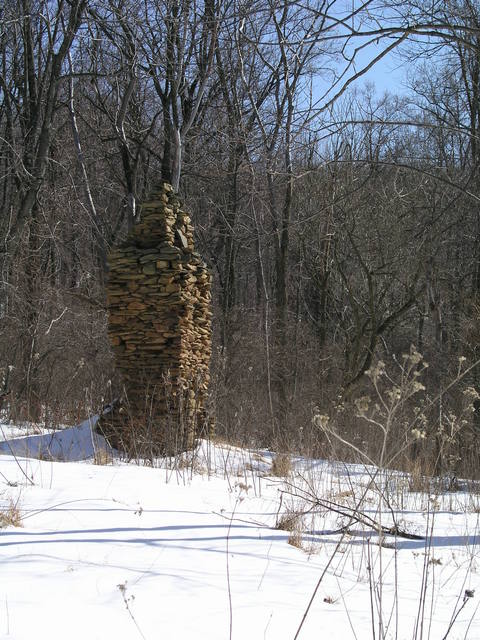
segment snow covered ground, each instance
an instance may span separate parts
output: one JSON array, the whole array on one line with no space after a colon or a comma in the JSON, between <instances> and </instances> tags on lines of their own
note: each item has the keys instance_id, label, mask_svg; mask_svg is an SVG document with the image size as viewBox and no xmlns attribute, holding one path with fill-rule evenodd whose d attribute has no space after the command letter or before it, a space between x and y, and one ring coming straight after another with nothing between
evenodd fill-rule
<instances>
[{"instance_id":1,"label":"snow covered ground","mask_svg":"<svg viewBox=\"0 0 480 640\"><path fill-rule=\"evenodd\" d=\"M424 494L409 492L409 479L400 475L385 477L370 469L298 459L294 461L295 472L286 480L271 475L272 456L266 451L252 452L204 442L194 457L154 468L115 460L107 465L93 465L93 457L106 448L100 437L93 438L88 420L77 428L23 437L21 429L4 425L0 453L0 512L17 505L23 526L0 528L0 638L24 640L128 639L293 640L306 613L298 639L365 640L370 638L480 640L479 528L480 496L469 493ZM383 535L381 546L374 523L388 529L395 521L401 531L422 535L424 540ZM382 501L378 487L388 487ZM349 518L357 505L359 518ZM99 457L109 461L112 451ZM281 520L286 530L275 528Z\"/></svg>"}]
</instances>

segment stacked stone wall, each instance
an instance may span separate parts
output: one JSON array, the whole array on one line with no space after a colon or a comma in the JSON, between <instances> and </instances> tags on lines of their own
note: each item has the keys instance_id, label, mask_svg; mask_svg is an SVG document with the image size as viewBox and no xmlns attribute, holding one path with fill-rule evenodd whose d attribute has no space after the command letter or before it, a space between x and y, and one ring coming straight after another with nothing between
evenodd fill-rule
<instances>
[{"instance_id":1,"label":"stacked stone wall","mask_svg":"<svg viewBox=\"0 0 480 640\"><path fill-rule=\"evenodd\" d=\"M141 208L141 220L132 230L124 243L109 254L109 277L107 287L107 301L109 316L108 332L115 359L115 365L124 385L124 395L119 407L100 419L100 428L114 446L132 452L172 453L192 447L196 436L211 430L205 411L209 380L209 365L211 353L211 277L206 265L195 250L191 220L170 186L164 183L152 192Z\"/></svg>"}]
</instances>

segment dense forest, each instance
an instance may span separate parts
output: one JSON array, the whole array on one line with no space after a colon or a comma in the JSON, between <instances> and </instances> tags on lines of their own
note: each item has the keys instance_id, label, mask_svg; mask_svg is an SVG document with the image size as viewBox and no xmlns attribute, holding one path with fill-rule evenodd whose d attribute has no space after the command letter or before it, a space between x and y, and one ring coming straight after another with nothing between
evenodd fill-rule
<instances>
[{"instance_id":1,"label":"dense forest","mask_svg":"<svg viewBox=\"0 0 480 640\"><path fill-rule=\"evenodd\" d=\"M473 443L480 422L474 413L480 387L480 245L480 3L476 0L357 1L291 0L6 0L0 5L0 380L4 418L59 424L72 422L102 407L119 393L108 341L105 293L108 253L138 220L141 202L158 181L170 181L193 216L197 248L212 270L214 333L210 403L218 435L229 441L346 457L360 449L376 460L379 430L388 434L394 465L421 465L426 471L475 473L478 461ZM406 71L406 85L389 94L363 81L365 75L392 54Z\"/></svg>"}]
</instances>

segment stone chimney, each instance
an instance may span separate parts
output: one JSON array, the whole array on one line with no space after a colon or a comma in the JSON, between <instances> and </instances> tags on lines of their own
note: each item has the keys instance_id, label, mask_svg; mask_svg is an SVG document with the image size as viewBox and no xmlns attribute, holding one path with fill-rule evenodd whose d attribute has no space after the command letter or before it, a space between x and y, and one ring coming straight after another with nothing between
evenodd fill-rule
<instances>
[{"instance_id":1,"label":"stone chimney","mask_svg":"<svg viewBox=\"0 0 480 640\"><path fill-rule=\"evenodd\" d=\"M109 316L108 334L114 354L116 368L124 384L124 396L117 407L100 419L99 427L113 446L142 457L146 455L173 454L192 447L197 436L207 434L211 429L205 410L209 380L209 365L211 353L211 276L206 265L194 248L193 231L190 219L170 185L164 182L151 193L149 198L140 208L141 221L133 227L126 240L108 256L109 276L107 287L107 301Z\"/></svg>"}]
</instances>

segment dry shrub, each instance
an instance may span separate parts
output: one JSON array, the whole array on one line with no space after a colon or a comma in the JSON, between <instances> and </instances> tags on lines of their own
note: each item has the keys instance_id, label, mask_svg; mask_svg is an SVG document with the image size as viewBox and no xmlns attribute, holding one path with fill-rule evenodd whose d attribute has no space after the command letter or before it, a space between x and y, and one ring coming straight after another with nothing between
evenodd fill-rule
<instances>
[{"instance_id":1,"label":"dry shrub","mask_svg":"<svg viewBox=\"0 0 480 640\"><path fill-rule=\"evenodd\" d=\"M207 466L205 466L194 452L189 452L178 455L176 459L176 466L179 471L188 471L194 474L200 475L204 475L208 474L208 470Z\"/></svg>"},{"instance_id":2,"label":"dry shrub","mask_svg":"<svg viewBox=\"0 0 480 640\"><path fill-rule=\"evenodd\" d=\"M296 530L294 530L290 532L290 534L288 538L288 544L289 544L300 549L303 549L303 531L300 529Z\"/></svg>"},{"instance_id":3,"label":"dry shrub","mask_svg":"<svg viewBox=\"0 0 480 640\"><path fill-rule=\"evenodd\" d=\"M429 493L432 488L432 479L431 474L427 471L425 462L418 460L420 459L409 461L408 459L404 462L408 476L408 490L413 493Z\"/></svg>"},{"instance_id":4,"label":"dry shrub","mask_svg":"<svg viewBox=\"0 0 480 640\"><path fill-rule=\"evenodd\" d=\"M279 516L275 525L275 529L286 531L292 531L299 526L299 521L301 521L301 514L295 511L288 510Z\"/></svg>"},{"instance_id":5,"label":"dry shrub","mask_svg":"<svg viewBox=\"0 0 480 640\"><path fill-rule=\"evenodd\" d=\"M288 543L289 544L298 548L303 548L303 530L304 532L303 518L302 514L298 511L292 509L288 509L278 517L275 527L276 529L289 532Z\"/></svg>"},{"instance_id":6,"label":"dry shrub","mask_svg":"<svg viewBox=\"0 0 480 640\"><path fill-rule=\"evenodd\" d=\"M214 343L212 351L212 380L210 391L217 419L217 434L228 442L251 448L267 448L318 456L326 454L326 442L322 433L312 426L311 407L316 403L329 404L330 399L337 397L340 381L337 367L332 365L340 356L337 349L326 354L324 349L319 349L318 336L306 323L297 323L289 318L287 331L297 338L280 349L272 349L268 362L266 356L267 341L263 331L259 331L259 326L263 326L263 311L261 307L240 305L231 310L228 320L227 345L215 343L222 334L221 328L214 332ZM269 371L273 373L295 371L295 375L282 376L285 395L291 399L287 406L279 406L277 390L273 381L270 390L268 385Z\"/></svg>"},{"instance_id":7,"label":"dry shrub","mask_svg":"<svg viewBox=\"0 0 480 640\"><path fill-rule=\"evenodd\" d=\"M94 465L103 466L109 465L113 464L113 458L111 454L107 450L103 449L97 449L95 452L93 461Z\"/></svg>"},{"instance_id":8,"label":"dry shrub","mask_svg":"<svg viewBox=\"0 0 480 640\"><path fill-rule=\"evenodd\" d=\"M5 528L10 526L17 527L22 527L22 521L20 509L18 507L18 503L14 503L11 499L8 506L4 508L0 511L0 529Z\"/></svg>"},{"instance_id":9,"label":"dry shrub","mask_svg":"<svg viewBox=\"0 0 480 640\"><path fill-rule=\"evenodd\" d=\"M10 300L7 314L2 319L3 324L0 342L0 362L4 365L0 373L6 390L10 391L3 407L10 421L40 423L45 426L54 428L60 425L74 425L104 403L102 397L113 374L112 360L107 337L106 313L101 305L94 302L103 298L103 288L93 281L84 288L56 281L54 285L39 273L37 285L39 294L37 301L33 302L29 299L25 273L25 261L15 262L15 276L8 291L16 291ZM35 318L35 341L31 336L29 326L33 313Z\"/></svg>"},{"instance_id":10,"label":"dry shrub","mask_svg":"<svg viewBox=\"0 0 480 640\"><path fill-rule=\"evenodd\" d=\"M291 459L289 455L282 453L280 454L276 454L272 462L271 471L271 475L278 477L287 477L291 475L293 468Z\"/></svg>"}]
</instances>

